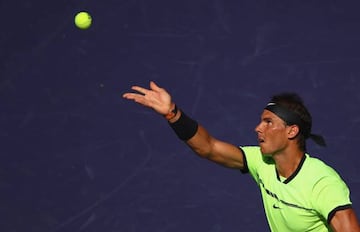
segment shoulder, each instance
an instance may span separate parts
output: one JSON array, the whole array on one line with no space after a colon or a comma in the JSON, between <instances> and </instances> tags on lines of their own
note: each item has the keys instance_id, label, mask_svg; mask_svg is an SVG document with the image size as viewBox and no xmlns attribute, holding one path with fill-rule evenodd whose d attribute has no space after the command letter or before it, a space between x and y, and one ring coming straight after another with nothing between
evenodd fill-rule
<instances>
[{"instance_id":1,"label":"shoulder","mask_svg":"<svg viewBox=\"0 0 360 232\"><path fill-rule=\"evenodd\" d=\"M316 177L316 179L321 180L326 177L329 178L341 179L340 175L338 173L334 168L330 166L320 159L319 158L311 157L310 155L306 154L307 157L304 166L305 171L310 175L314 177Z\"/></svg>"},{"instance_id":2,"label":"shoulder","mask_svg":"<svg viewBox=\"0 0 360 232\"><path fill-rule=\"evenodd\" d=\"M248 165L256 164L257 163L262 162L263 158L263 156L261 152L260 147L256 146L240 146L239 148L242 150L244 157Z\"/></svg>"},{"instance_id":3,"label":"shoulder","mask_svg":"<svg viewBox=\"0 0 360 232\"><path fill-rule=\"evenodd\" d=\"M348 188L346 184L342 178L336 170L332 167L327 164L323 161L317 158L312 157L306 154L306 159L300 172L299 178L296 178L298 182L303 184L306 189L316 198L326 195L329 196L335 194L348 195Z\"/></svg>"},{"instance_id":4,"label":"shoulder","mask_svg":"<svg viewBox=\"0 0 360 232\"><path fill-rule=\"evenodd\" d=\"M247 161L253 163L253 162L258 163L270 164L274 164L274 161L271 156L269 156L262 154L262 153L259 146L240 146L239 148L241 149Z\"/></svg>"},{"instance_id":5,"label":"shoulder","mask_svg":"<svg viewBox=\"0 0 360 232\"><path fill-rule=\"evenodd\" d=\"M261 154L260 147L258 146L239 146L240 149L246 154L251 154L249 153L253 154L253 153L257 154Z\"/></svg>"},{"instance_id":6,"label":"shoulder","mask_svg":"<svg viewBox=\"0 0 360 232\"><path fill-rule=\"evenodd\" d=\"M337 191L341 190L347 192L347 186L346 184L338 172L332 167L327 164L323 161L318 158L311 157L307 155L307 158L304 164L303 171L303 176L306 179L309 186L312 186L312 190L314 194L318 194L325 190L325 189Z\"/></svg>"},{"instance_id":7,"label":"shoulder","mask_svg":"<svg viewBox=\"0 0 360 232\"><path fill-rule=\"evenodd\" d=\"M311 187L312 196L313 204L326 209L327 210L323 210L323 215L327 215L330 211L339 206L351 204L350 199L350 193L347 185L337 171L318 158L308 157L304 167L306 178Z\"/></svg>"},{"instance_id":8,"label":"shoulder","mask_svg":"<svg viewBox=\"0 0 360 232\"><path fill-rule=\"evenodd\" d=\"M246 166L246 170L255 178L258 176L258 172L260 171L264 172L271 169L273 171L274 162L274 161L271 156L267 156L262 154L259 146L241 146L239 147L242 151L244 156L244 161Z\"/></svg>"}]
</instances>

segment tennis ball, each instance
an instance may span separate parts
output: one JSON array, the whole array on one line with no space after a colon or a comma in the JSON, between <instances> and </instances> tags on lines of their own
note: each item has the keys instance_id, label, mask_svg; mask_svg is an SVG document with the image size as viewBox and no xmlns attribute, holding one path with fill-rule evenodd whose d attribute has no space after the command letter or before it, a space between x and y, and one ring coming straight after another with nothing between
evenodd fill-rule
<instances>
[{"instance_id":1,"label":"tennis ball","mask_svg":"<svg viewBox=\"0 0 360 232\"><path fill-rule=\"evenodd\" d=\"M92 22L92 18L90 14L87 12L82 11L82 12L77 13L75 17L75 24L79 29L83 29L83 30L87 29L91 26Z\"/></svg>"}]
</instances>

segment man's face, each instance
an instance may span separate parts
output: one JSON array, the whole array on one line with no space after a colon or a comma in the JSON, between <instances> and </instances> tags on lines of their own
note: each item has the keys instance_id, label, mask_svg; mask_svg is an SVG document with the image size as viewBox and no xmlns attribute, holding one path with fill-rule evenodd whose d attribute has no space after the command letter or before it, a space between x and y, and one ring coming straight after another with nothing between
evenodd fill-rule
<instances>
[{"instance_id":1,"label":"man's face","mask_svg":"<svg viewBox=\"0 0 360 232\"><path fill-rule=\"evenodd\" d=\"M264 110L261 116L261 120L255 129L257 133L259 145L261 149L261 152L265 155L275 155L282 151L286 148L289 141L288 138L288 128L285 122L275 114L268 110Z\"/></svg>"}]
</instances>

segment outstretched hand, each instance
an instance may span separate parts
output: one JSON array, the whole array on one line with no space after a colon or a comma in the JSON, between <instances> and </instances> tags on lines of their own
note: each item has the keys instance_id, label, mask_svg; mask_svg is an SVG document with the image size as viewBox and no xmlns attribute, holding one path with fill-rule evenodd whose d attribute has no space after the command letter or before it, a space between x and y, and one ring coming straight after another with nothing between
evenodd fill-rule
<instances>
[{"instance_id":1,"label":"outstretched hand","mask_svg":"<svg viewBox=\"0 0 360 232\"><path fill-rule=\"evenodd\" d=\"M160 114L165 115L169 113L171 109L172 103L171 97L169 93L164 89L155 84L155 82L151 81L150 84L150 89L148 89L138 86L132 86L131 89L136 91L136 93L126 93L122 95L126 99L132 100L144 106L151 108Z\"/></svg>"}]
</instances>

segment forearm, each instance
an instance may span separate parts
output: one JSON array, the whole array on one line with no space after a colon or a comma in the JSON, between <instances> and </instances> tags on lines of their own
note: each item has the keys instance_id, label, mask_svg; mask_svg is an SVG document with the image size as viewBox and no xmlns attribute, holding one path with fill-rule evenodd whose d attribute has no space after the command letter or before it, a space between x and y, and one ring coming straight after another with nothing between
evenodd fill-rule
<instances>
[{"instance_id":1,"label":"forearm","mask_svg":"<svg viewBox=\"0 0 360 232\"><path fill-rule=\"evenodd\" d=\"M167 118L171 127L180 139L187 143L188 146L196 153L200 156L206 158L210 155L211 151L211 144L212 138L209 133L205 129L205 128L200 125L194 120L189 117L179 109L175 108L173 108L169 114L169 115L173 114L173 117ZM172 103L173 107L176 105ZM175 113L174 110L175 109Z\"/></svg>"},{"instance_id":2,"label":"forearm","mask_svg":"<svg viewBox=\"0 0 360 232\"><path fill-rule=\"evenodd\" d=\"M212 138L205 128L198 124L198 128L196 134L190 139L186 141L187 145L197 154L201 157L210 159L212 151L213 151L213 142L214 138Z\"/></svg>"},{"instance_id":3,"label":"forearm","mask_svg":"<svg viewBox=\"0 0 360 232\"><path fill-rule=\"evenodd\" d=\"M233 168L242 169L244 166L243 154L239 148L231 144L218 140L209 134L207 130L202 126L182 112L181 113L179 109L175 116L168 121L170 125L178 136L181 139L198 155L203 158L205 158L226 167Z\"/></svg>"}]
</instances>

